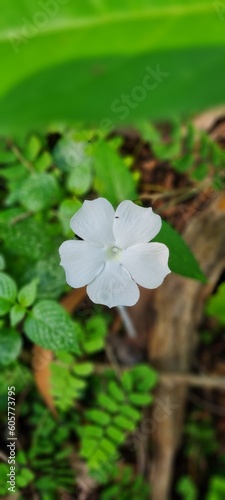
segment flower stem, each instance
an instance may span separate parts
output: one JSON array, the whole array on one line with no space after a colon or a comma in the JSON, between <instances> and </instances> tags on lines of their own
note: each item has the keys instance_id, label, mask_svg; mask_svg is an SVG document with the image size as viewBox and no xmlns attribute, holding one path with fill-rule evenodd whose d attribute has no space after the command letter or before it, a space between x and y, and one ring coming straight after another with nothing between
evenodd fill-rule
<instances>
[{"instance_id":1,"label":"flower stem","mask_svg":"<svg viewBox=\"0 0 225 500\"><path fill-rule=\"evenodd\" d=\"M130 338L134 338L137 337L137 333L134 326L132 321L127 311L126 307L122 306L117 306L117 308L119 312L126 330Z\"/></svg>"}]
</instances>

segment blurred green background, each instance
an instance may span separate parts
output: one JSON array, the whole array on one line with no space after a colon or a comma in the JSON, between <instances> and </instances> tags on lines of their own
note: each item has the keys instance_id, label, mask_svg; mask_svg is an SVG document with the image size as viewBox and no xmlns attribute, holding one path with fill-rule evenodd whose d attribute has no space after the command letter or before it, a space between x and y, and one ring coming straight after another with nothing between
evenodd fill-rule
<instances>
[{"instance_id":1,"label":"blurred green background","mask_svg":"<svg viewBox=\"0 0 225 500\"><path fill-rule=\"evenodd\" d=\"M222 103L224 99L224 54L225 32L224 26L225 8L224 2L169 0L142 0L138 2L125 0L89 0L85 2L69 0L1 0L0 36L1 77L0 82L0 102L1 120L0 131L6 133L39 126L66 123L74 124L78 120L90 121L104 128L110 127L110 122L99 122L106 117L115 125L133 121L137 117L161 118L202 109ZM145 79L149 73L148 67L152 71L150 79Z\"/></svg>"}]
</instances>

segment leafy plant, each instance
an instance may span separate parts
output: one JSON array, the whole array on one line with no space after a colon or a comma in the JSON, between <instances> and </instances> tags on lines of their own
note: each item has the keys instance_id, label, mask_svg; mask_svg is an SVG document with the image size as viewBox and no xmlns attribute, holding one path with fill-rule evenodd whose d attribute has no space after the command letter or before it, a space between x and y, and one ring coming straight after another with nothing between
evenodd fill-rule
<instances>
[{"instance_id":1,"label":"leafy plant","mask_svg":"<svg viewBox=\"0 0 225 500\"><path fill-rule=\"evenodd\" d=\"M210 481L209 488L209 490L206 496L206 500L221 500L223 497L225 493L225 480L223 476L213 476Z\"/></svg>"},{"instance_id":2,"label":"leafy plant","mask_svg":"<svg viewBox=\"0 0 225 500\"><path fill-rule=\"evenodd\" d=\"M179 480L176 486L176 490L182 500L197 500L198 496L198 491L196 486L191 477L187 476L182 476Z\"/></svg>"},{"instance_id":3,"label":"leafy plant","mask_svg":"<svg viewBox=\"0 0 225 500\"><path fill-rule=\"evenodd\" d=\"M97 473L98 480L102 482L104 479L105 469L107 464L113 464L118 456L118 448L125 440L127 433L134 431L141 417L141 408L152 403L152 395L148 393L155 385L157 378L156 373L146 365L139 365L123 374L120 382L116 381L115 376L110 376L109 380L105 382L104 390L100 391L96 399L95 405L86 412L86 419L89 422L80 429L81 441L81 456L86 459L91 473L96 477Z\"/></svg>"},{"instance_id":4,"label":"leafy plant","mask_svg":"<svg viewBox=\"0 0 225 500\"><path fill-rule=\"evenodd\" d=\"M147 500L150 494L149 487L145 482L141 475L135 475L132 467L125 466L120 469L117 467L115 467L112 478L114 480L113 484L110 484L105 487L102 493L100 493L100 500L114 500L115 498L119 498L122 500L128 500L138 498L141 500Z\"/></svg>"}]
</instances>

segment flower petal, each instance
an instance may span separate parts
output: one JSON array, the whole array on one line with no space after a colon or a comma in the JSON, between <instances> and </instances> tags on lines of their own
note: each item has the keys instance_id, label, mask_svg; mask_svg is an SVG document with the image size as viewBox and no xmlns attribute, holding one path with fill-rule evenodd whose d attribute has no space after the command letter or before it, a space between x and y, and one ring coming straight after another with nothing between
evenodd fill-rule
<instances>
[{"instance_id":1,"label":"flower petal","mask_svg":"<svg viewBox=\"0 0 225 500\"><path fill-rule=\"evenodd\" d=\"M66 275L66 280L69 285L74 288L78 288L88 284L102 271L105 263L104 253L103 249L97 247L83 241L75 240L70 240L63 242L59 249L61 260L60 265L64 268Z\"/></svg>"},{"instance_id":2,"label":"flower petal","mask_svg":"<svg viewBox=\"0 0 225 500\"><path fill-rule=\"evenodd\" d=\"M135 245L122 252L120 261L129 272L134 280L141 286L152 289L157 288L163 281L166 275L170 273L170 269L168 267L168 263L169 251L166 245L159 243L147 243L145 244L141 244Z\"/></svg>"},{"instance_id":3,"label":"flower petal","mask_svg":"<svg viewBox=\"0 0 225 500\"><path fill-rule=\"evenodd\" d=\"M121 248L125 248L138 243L147 243L157 235L161 227L161 217L153 212L151 208L146 208L140 207L130 201L123 201L118 207L115 214L113 228L113 232L115 239L115 245Z\"/></svg>"},{"instance_id":4,"label":"flower petal","mask_svg":"<svg viewBox=\"0 0 225 500\"><path fill-rule=\"evenodd\" d=\"M102 272L95 278L93 282L88 285L87 290L87 294L94 303L107 305L109 307L121 305L128 306L132 306L138 301L140 293L136 283L131 278L127 270L118 262L107 261L105 266Z\"/></svg>"},{"instance_id":5,"label":"flower petal","mask_svg":"<svg viewBox=\"0 0 225 500\"><path fill-rule=\"evenodd\" d=\"M99 246L110 245L114 244L114 239L112 230L114 217L115 212L111 204L105 198L99 198L92 201L85 201L80 210L71 218L70 225L75 234L88 242L93 243Z\"/></svg>"}]
</instances>

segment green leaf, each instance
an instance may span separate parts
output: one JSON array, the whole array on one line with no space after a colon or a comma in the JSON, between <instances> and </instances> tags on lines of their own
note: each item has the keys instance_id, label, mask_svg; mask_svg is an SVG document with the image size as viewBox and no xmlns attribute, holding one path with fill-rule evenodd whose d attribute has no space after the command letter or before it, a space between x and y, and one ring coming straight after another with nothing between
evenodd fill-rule
<instances>
[{"instance_id":1,"label":"green leaf","mask_svg":"<svg viewBox=\"0 0 225 500\"><path fill-rule=\"evenodd\" d=\"M218 321L222 324L225 324L225 283L222 283L219 287L216 293L217 294L212 295L208 301L206 309L206 311L208 315L216 317Z\"/></svg>"},{"instance_id":2,"label":"green leaf","mask_svg":"<svg viewBox=\"0 0 225 500\"><path fill-rule=\"evenodd\" d=\"M5 259L3 255L1 253L0 256L0 271L3 271L5 268Z\"/></svg>"},{"instance_id":3,"label":"green leaf","mask_svg":"<svg viewBox=\"0 0 225 500\"><path fill-rule=\"evenodd\" d=\"M8 473L9 473L9 468L8 464L4 463L0 463L0 495L6 495L8 492L8 485L6 480L4 479L6 478Z\"/></svg>"},{"instance_id":4,"label":"green leaf","mask_svg":"<svg viewBox=\"0 0 225 500\"><path fill-rule=\"evenodd\" d=\"M41 301L36 304L27 318L24 325L25 332L29 339L41 346L48 349L55 351L63 350L67 351L71 351L79 354L79 348L78 344L81 333L81 329L79 324L71 319L67 312L58 304L53 301L47 300L45 301Z\"/></svg>"},{"instance_id":5,"label":"green leaf","mask_svg":"<svg viewBox=\"0 0 225 500\"><path fill-rule=\"evenodd\" d=\"M112 442L105 438L104 437L101 441L101 448L102 448L104 452L105 450L107 454L112 455L116 452L117 448L116 447Z\"/></svg>"},{"instance_id":6,"label":"green leaf","mask_svg":"<svg viewBox=\"0 0 225 500\"><path fill-rule=\"evenodd\" d=\"M75 365L73 368L74 373L79 376L84 377L88 376L93 372L93 368L94 368L92 363L88 362L83 362L85 363L80 363Z\"/></svg>"},{"instance_id":7,"label":"green leaf","mask_svg":"<svg viewBox=\"0 0 225 500\"><path fill-rule=\"evenodd\" d=\"M68 191L69 191L77 195L83 195L87 192L88 192L92 184L92 166L88 163L82 163L81 165L74 167L73 171L70 172L67 178L66 184Z\"/></svg>"},{"instance_id":8,"label":"green leaf","mask_svg":"<svg viewBox=\"0 0 225 500\"><path fill-rule=\"evenodd\" d=\"M39 137L35 135L32 135L29 140L26 146L24 153L25 158L31 162L32 162L35 160L38 155L40 151L42 146L41 141Z\"/></svg>"},{"instance_id":9,"label":"green leaf","mask_svg":"<svg viewBox=\"0 0 225 500\"><path fill-rule=\"evenodd\" d=\"M51 166L53 161L51 155L48 151L44 151L35 161L34 165L36 170L39 172L42 172L46 170Z\"/></svg>"},{"instance_id":10,"label":"green leaf","mask_svg":"<svg viewBox=\"0 0 225 500\"><path fill-rule=\"evenodd\" d=\"M87 426L82 428L81 432L85 439L91 437L99 438L102 437L103 433L103 429L101 427L93 425L89 425Z\"/></svg>"},{"instance_id":11,"label":"green leaf","mask_svg":"<svg viewBox=\"0 0 225 500\"><path fill-rule=\"evenodd\" d=\"M201 281L206 284L207 279L201 270L198 263L195 258L190 249L187 245L183 239L175 229L166 222L162 220L162 227L159 233L152 241L164 243L168 247L170 252L169 259L169 267L172 272L191 278Z\"/></svg>"},{"instance_id":12,"label":"green leaf","mask_svg":"<svg viewBox=\"0 0 225 500\"><path fill-rule=\"evenodd\" d=\"M10 310L12 306L12 305L15 301L17 293L17 288L16 284L12 278L6 274L1 272L0 275L0 316L7 314Z\"/></svg>"},{"instance_id":13,"label":"green leaf","mask_svg":"<svg viewBox=\"0 0 225 500\"><path fill-rule=\"evenodd\" d=\"M129 400L135 405L139 406L143 406L151 404L153 400L153 396L149 394L134 393L130 393L132 394L129 394Z\"/></svg>"},{"instance_id":14,"label":"green leaf","mask_svg":"<svg viewBox=\"0 0 225 500\"><path fill-rule=\"evenodd\" d=\"M139 364L132 369L131 374L133 381L133 385L134 387L134 383L136 388L141 392L149 391L151 389L156 385L158 378L157 372L152 368L148 366L143 364Z\"/></svg>"},{"instance_id":15,"label":"green leaf","mask_svg":"<svg viewBox=\"0 0 225 500\"><path fill-rule=\"evenodd\" d=\"M113 426L109 426L106 430L106 434L114 441L119 444L123 442L124 440L124 433L117 428Z\"/></svg>"},{"instance_id":16,"label":"green leaf","mask_svg":"<svg viewBox=\"0 0 225 500\"><path fill-rule=\"evenodd\" d=\"M86 340L83 342L83 346L86 353L88 354L92 354L101 350L104 348L104 343L103 339L99 338L95 338L97 339L90 340Z\"/></svg>"},{"instance_id":17,"label":"green leaf","mask_svg":"<svg viewBox=\"0 0 225 500\"><path fill-rule=\"evenodd\" d=\"M82 443L82 447L80 453L82 457L86 458L90 457L95 450L96 448L96 440L94 439L88 438L90 437L85 437Z\"/></svg>"},{"instance_id":18,"label":"green leaf","mask_svg":"<svg viewBox=\"0 0 225 500\"><path fill-rule=\"evenodd\" d=\"M22 341L21 337L15 330L11 329L2 329L0 333L0 364L4 366L8 365L18 357L20 353L22 345Z\"/></svg>"},{"instance_id":19,"label":"green leaf","mask_svg":"<svg viewBox=\"0 0 225 500\"><path fill-rule=\"evenodd\" d=\"M115 402L115 401L110 398L110 397L105 394L101 393L98 397L98 404L103 408L109 411L109 412L116 413L118 410L118 406Z\"/></svg>"},{"instance_id":20,"label":"green leaf","mask_svg":"<svg viewBox=\"0 0 225 500\"><path fill-rule=\"evenodd\" d=\"M125 0L114 2L107 0L87 2L58 2L55 6L56 15L46 12L46 7L42 8L37 0L30 3L23 0L2 1L2 12L0 26L0 55L2 66L0 87L1 131L9 131L59 123L83 120L98 122L100 131L109 130L112 123L123 125L124 121L131 121L140 116L152 118L166 118L174 114L184 114L221 104L224 99L224 43L225 37L223 19L210 0L189 1L185 3L181 0L172 1L142 0L138 3ZM62 48L55 50L56 45Z\"/></svg>"},{"instance_id":21,"label":"green leaf","mask_svg":"<svg viewBox=\"0 0 225 500\"><path fill-rule=\"evenodd\" d=\"M207 163L202 163L198 165L197 166L191 176L192 178L198 180L196 181L200 181L202 180L207 176L208 172L208 167Z\"/></svg>"},{"instance_id":22,"label":"green leaf","mask_svg":"<svg viewBox=\"0 0 225 500\"><path fill-rule=\"evenodd\" d=\"M13 225L12 226L12 221L15 217L19 216L24 212L20 210L19 212L14 209L8 209L4 214L0 212L0 227L2 218L4 241L6 247L8 251L17 257L19 255L32 261L38 260L46 256L46 253L53 250L52 239L47 224L37 220L33 217L24 219ZM7 221L9 218L9 224Z\"/></svg>"},{"instance_id":23,"label":"green leaf","mask_svg":"<svg viewBox=\"0 0 225 500\"><path fill-rule=\"evenodd\" d=\"M107 142L100 141L94 148L93 154L94 152L95 187L99 195L105 197L114 205L116 205L127 198L132 200L137 198L136 183L131 173L121 157Z\"/></svg>"},{"instance_id":24,"label":"green leaf","mask_svg":"<svg viewBox=\"0 0 225 500\"><path fill-rule=\"evenodd\" d=\"M80 209L82 205L80 201L77 199L65 199L61 204L59 207L58 216L62 226L64 236L72 235L73 233L70 227L70 221L73 215Z\"/></svg>"},{"instance_id":25,"label":"green leaf","mask_svg":"<svg viewBox=\"0 0 225 500\"><path fill-rule=\"evenodd\" d=\"M87 418L88 418L92 421L99 424L100 426L103 425L108 425L110 421L110 418L107 413L100 410L96 410L94 409L92 410L88 410L86 413Z\"/></svg>"},{"instance_id":26,"label":"green leaf","mask_svg":"<svg viewBox=\"0 0 225 500\"><path fill-rule=\"evenodd\" d=\"M127 432L129 432L135 429L136 425L133 421L120 415L116 417L115 416L114 423Z\"/></svg>"},{"instance_id":27,"label":"green leaf","mask_svg":"<svg viewBox=\"0 0 225 500\"><path fill-rule=\"evenodd\" d=\"M55 177L51 174L42 173L38 174L35 173L30 176L24 183L20 190L20 194L19 196L21 204L28 210L35 212L46 209L56 204L59 199L60 195L60 191L59 186Z\"/></svg>"},{"instance_id":28,"label":"green leaf","mask_svg":"<svg viewBox=\"0 0 225 500\"><path fill-rule=\"evenodd\" d=\"M131 375L130 371L126 371L122 374L121 379L121 381L122 385L126 391L131 391L133 387L133 382L132 373Z\"/></svg>"},{"instance_id":29,"label":"green leaf","mask_svg":"<svg viewBox=\"0 0 225 500\"><path fill-rule=\"evenodd\" d=\"M67 137L64 137L59 140L54 148L53 153L53 158L55 163L58 168L64 172L71 172L77 167L78 167L84 163L90 162L90 158L86 152L86 147L87 147L85 142L77 142Z\"/></svg>"},{"instance_id":30,"label":"green leaf","mask_svg":"<svg viewBox=\"0 0 225 500\"><path fill-rule=\"evenodd\" d=\"M29 469L25 467L26 468L22 468L17 474L17 484L19 488L22 488L26 487L29 483L35 479L35 476L33 472Z\"/></svg>"},{"instance_id":31,"label":"green leaf","mask_svg":"<svg viewBox=\"0 0 225 500\"><path fill-rule=\"evenodd\" d=\"M17 325L24 317L26 312L23 307L19 304L15 304L12 308L10 312L10 318L11 326L13 327Z\"/></svg>"},{"instance_id":32,"label":"green leaf","mask_svg":"<svg viewBox=\"0 0 225 500\"><path fill-rule=\"evenodd\" d=\"M90 318L86 323L86 331L89 338L97 337L104 338L106 335L108 330L107 327L107 323L104 317L100 315L95 315Z\"/></svg>"},{"instance_id":33,"label":"green leaf","mask_svg":"<svg viewBox=\"0 0 225 500\"><path fill-rule=\"evenodd\" d=\"M176 490L181 496L183 500L197 500L198 496L198 490L195 484L191 478L192 477L186 476L182 476L179 480L177 486L176 485Z\"/></svg>"},{"instance_id":34,"label":"green leaf","mask_svg":"<svg viewBox=\"0 0 225 500\"><path fill-rule=\"evenodd\" d=\"M48 173L34 173L28 177L23 184L20 190L19 195L19 199L22 205L28 210L35 212L46 209L55 204L59 200L60 196L60 190L57 181L53 175Z\"/></svg>"},{"instance_id":35,"label":"green leaf","mask_svg":"<svg viewBox=\"0 0 225 500\"><path fill-rule=\"evenodd\" d=\"M185 154L185 155L177 159L172 161L172 165L176 171L177 170L179 172L185 172L190 169L191 166L192 168L194 161L194 155L191 153L187 154Z\"/></svg>"},{"instance_id":36,"label":"green leaf","mask_svg":"<svg viewBox=\"0 0 225 500\"><path fill-rule=\"evenodd\" d=\"M128 405L121 405L120 408L120 412L130 419L135 420L133 421L138 421L140 418L140 412Z\"/></svg>"},{"instance_id":37,"label":"green leaf","mask_svg":"<svg viewBox=\"0 0 225 500\"><path fill-rule=\"evenodd\" d=\"M37 292L37 286L38 280L36 279L35 278L32 282L22 288L19 292L18 296L18 300L20 303L24 308L28 307L32 305L36 298Z\"/></svg>"},{"instance_id":38,"label":"green leaf","mask_svg":"<svg viewBox=\"0 0 225 500\"><path fill-rule=\"evenodd\" d=\"M15 161L15 156L13 152L9 150L0 150L0 164L6 164L11 163Z\"/></svg>"},{"instance_id":39,"label":"green leaf","mask_svg":"<svg viewBox=\"0 0 225 500\"><path fill-rule=\"evenodd\" d=\"M114 399L120 403L124 402L125 397L123 392L117 383L113 381L110 381L108 385L108 390L110 394Z\"/></svg>"}]
</instances>

